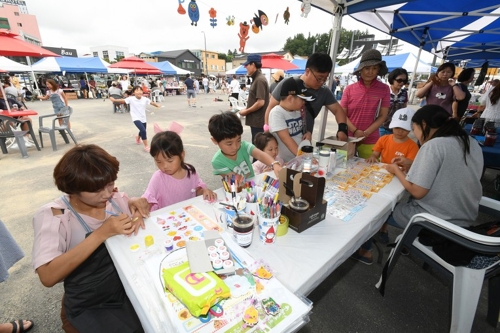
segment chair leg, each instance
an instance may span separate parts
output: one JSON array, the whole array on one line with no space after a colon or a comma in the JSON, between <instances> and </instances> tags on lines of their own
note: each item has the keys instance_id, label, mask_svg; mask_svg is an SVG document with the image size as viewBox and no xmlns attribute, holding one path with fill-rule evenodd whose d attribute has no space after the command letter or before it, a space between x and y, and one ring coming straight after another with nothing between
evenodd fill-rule
<instances>
[{"instance_id":1,"label":"chair leg","mask_svg":"<svg viewBox=\"0 0 500 333\"><path fill-rule=\"evenodd\" d=\"M6 145L6 138L0 138L0 146L3 154L8 154L8 151Z\"/></svg>"},{"instance_id":2,"label":"chair leg","mask_svg":"<svg viewBox=\"0 0 500 333\"><path fill-rule=\"evenodd\" d=\"M470 332L471 330L476 310L484 279L485 270L480 270L470 269L463 267L456 267L453 280L451 321L450 332Z\"/></svg>"},{"instance_id":3,"label":"chair leg","mask_svg":"<svg viewBox=\"0 0 500 333\"><path fill-rule=\"evenodd\" d=\"M43 147L43 141L42 132L39 132L40 141L40 145L42 149Z\"/></svg>"},{"instance_id":4,"label":"chair leg","mask_svg":"<svg viewBox=\"0 0 500 333\"><path fill-rule=\"evenodd\" d=\"M36 141L36 136L32 127L32 126L31 122L28 121L27 123L29 128L29 132L32 139L38 151L41 151L41 149L39 145L37 139Z\"/></svg>"},{"instance_id":5,"label":"chair leg","mask_svg":"<svg viewBox=\"0 0 500 333\"><path fill-rule=\"evenodd\" d=\"M53 151L57 151L57 148L55 135L55 131L50 131L49 134L53 150Z\"/></svg>"},{"instance_id":6,"label":"chair leg","mask_svg":"<svg viewBox=\"0 0 500 333\"><path fill-rule=\"evenodd\" d=\"M487 322L494 327L497 328L499 327L500 315L500 275L497 275L490 278L488 284L489 285L488 290L488 303Z\"/></svg>"},{"instance_id":7,"label":"chair leg","mask_svg":"<svg viewBox=\"0 0 500 333\"><path fill-rule=\"evenodd\" d=\"M71 129L68 128L67 131L70 137L71 137L75 144L77 144L77 142L71 130Z\"/></svg>"},{"instance_id":8,"label":"chair leg","mask_svg":"<svg viewBox=\"0 0 500 333\"><path fill-rule=\"evenodd\" d=\"M23 135L19 136L15 136L16 142L21 153L23 158L28 158L28 156L27 151Z\"/></svg>"},{"instance_id":9,"label":"chair leg","mask_svg":"<svg viewBox=\"0 0 500 333\"><path fill-rule=\"evenodd\" d=\"M69 140L67 136L65 131L63 130L59 130L59 132L66 144L69 144Z\"/></svg>"}]
</instances>

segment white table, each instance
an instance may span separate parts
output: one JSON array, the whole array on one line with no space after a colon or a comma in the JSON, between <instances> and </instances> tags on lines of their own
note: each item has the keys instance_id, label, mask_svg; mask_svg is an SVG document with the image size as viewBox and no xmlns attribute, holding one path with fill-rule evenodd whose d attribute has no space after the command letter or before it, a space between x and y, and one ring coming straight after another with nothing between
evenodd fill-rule
<instances>
[{"instance_id":1,"label":"white table","mask_svg":"<svg viewBox=\"0 0 500 333\"><path fill-rule=\"evenodd\" d=\"M286 235L278 237L275 244L265 245L259 241L257 233L254 233L253 243L247 250L252 257L257 260L261 259L268 263L273 270L274 275L293 292L307 295L313 290L367 240L375 234L390 214L396 202L402 195L404 189L395 176L392 181L378 193L372 195L364 209L356 214L348 223L334 218L327 214L327 218L300 234L290 229ZM144 235L153 234L156 242L162 242L160 229L152 223L146 223L146 230L141 230L137 236L128 237L116 236L107 240L106 244L130 299L143 325L146 332L157 332L158 327L165 328L165 332L175 332L168 320L169 313L159 296L162 292L160 283L148 281L148 277L138 269L136 259L125 249L134 243L144 243ZM152 218L164 211L168 211L192 204L215 220L213 206L198 197L174 205L152 213ZM148 260L149 264L158 267L159 261ZM219 198L223 198L223 192L221 188L217 192Z\"/></svg>"}]
</instances>

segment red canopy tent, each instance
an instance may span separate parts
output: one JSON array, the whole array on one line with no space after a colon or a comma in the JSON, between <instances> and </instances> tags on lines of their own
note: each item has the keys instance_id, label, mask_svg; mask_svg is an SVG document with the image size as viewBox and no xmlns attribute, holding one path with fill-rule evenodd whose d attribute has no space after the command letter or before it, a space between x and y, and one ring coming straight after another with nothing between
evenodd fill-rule
<instances>
[{"instance_id":1,"label":"red canopy tent","mask_svg":"<svg viewBox=\"0 0 500 333\"><path fill-rule=\"evenodd\" d=\"M136 74L163 74L160 70L153 66L145 62L144 60L134 56L130 56L121 60L120 61L109 66L111 68L117 68L128 69L132 70Z\"/></svg>"},{"instance_id":2,"label":"red canopy tent","mask_svg":"<svg viewBox=\"0 0 500 333\"><path fill-rule=\"evenodd\" d=\"M271 53L270 54L266 54L261 56L262 68L280 69L285 70L296 69L299 67L284 59L283 60L283 56L277 54Z\"/></svg>"}]
</instances>

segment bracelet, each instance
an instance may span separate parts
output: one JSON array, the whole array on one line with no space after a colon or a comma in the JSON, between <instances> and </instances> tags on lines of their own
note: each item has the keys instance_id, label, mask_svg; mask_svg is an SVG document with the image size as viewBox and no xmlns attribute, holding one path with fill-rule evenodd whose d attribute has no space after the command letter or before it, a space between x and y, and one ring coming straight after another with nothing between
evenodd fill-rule
<instances>
[{"instance_id":1,"label":"bracelet","mask_svg":"<svg viewBox=\"0 0 500 333\"><path fill-rule=\"evenodd\" d=\"M273 170L275 164L281 165L279 161L273 161L270 166Z\"/></svg>"},{"instance_id":2,"label":"bracelet","mask_svg":"<svg viewBox=\"0 0 500 333\"><path fill-rule=\"evenodd\" d=\"M338 132L343 132L347 137L348 133L348 127L346 123L339 123L338 126Z\"/></svg>"}]
</instances>

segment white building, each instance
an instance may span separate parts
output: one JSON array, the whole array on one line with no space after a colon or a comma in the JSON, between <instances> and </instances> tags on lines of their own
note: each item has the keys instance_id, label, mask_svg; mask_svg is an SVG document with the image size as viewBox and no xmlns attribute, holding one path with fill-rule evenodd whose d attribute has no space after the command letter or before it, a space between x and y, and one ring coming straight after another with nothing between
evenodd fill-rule
<instances>
[{"instance_id":1,"label":"white building","mask_svg":"<svg viewBox=\"0 0 500 333\"><path fill-rule=\"evenodd\" d=\"M129 51L127 47L116 46L112 45L106 45L102 46L96 46L90 48L91 54L95 57L99 57L109 62L118 61L121 59L130 56Z\"/></svg>"}]
</instances>

